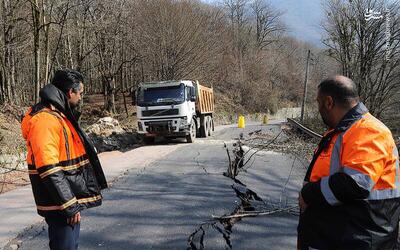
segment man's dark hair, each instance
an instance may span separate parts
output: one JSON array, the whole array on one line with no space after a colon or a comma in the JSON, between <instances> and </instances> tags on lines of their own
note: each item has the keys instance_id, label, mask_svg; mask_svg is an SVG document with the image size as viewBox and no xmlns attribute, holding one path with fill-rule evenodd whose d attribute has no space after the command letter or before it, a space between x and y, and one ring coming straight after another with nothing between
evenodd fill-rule
<instances>
[{"instance_id":1,"label":"man's dark hair","mask_svg":"<svg viewBox=\"0 0 400 250\"><path fill-rule=\"evenodd\" d=\"M329 96L331 96L335 103L336 104L346 107L354 103L359 101L359 97L357 87L353 81L349 78L342 76L336 76L323 80L318 86L320 93Z\"/></svg>"},{"instance_id":2,"label":"man's dark hair","mask_svg":"<svg viewBox=\"0 0 400 250\"><path fill-rule=\"evenodd\" d=\"M61 70L57 70L54 74L53 79L52 77L51 83L63 92L67 94L70 89L72 89L75 93L79 91L80 85L80 83L84 81L84 79L83 75L79 72L75 70L71 69L63 69Z\"/></svg>"}]
</instances>

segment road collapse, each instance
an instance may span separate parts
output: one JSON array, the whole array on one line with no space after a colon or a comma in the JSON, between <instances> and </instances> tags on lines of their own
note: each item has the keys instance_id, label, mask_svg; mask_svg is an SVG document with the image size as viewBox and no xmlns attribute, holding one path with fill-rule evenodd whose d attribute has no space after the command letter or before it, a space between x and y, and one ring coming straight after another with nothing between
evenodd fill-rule
<instances>
[{"instance_id":1,"label":"road collapse","mask_svg":"<svg viewBox=\"0 0 400 250\"><path fill-rule=\"evenodd\" d=\"M224 147L226 148L228 159L228 170L222 174L234 181L231 187L239 201L231 213L220 216L212 215L210 220L202 222L188 237L187 250L191 250L206 249L205 245L207 240L205 235L211 233L210 230L215 231L223 237L226 248L233 248L233 243L231 240L232 230L235 224L239 222L246 217L266 216L278 213L286 213L294 215L298 215L298 206L289 205L281 200L278 202L265 201L255 192L249 188L237 178L240 172L244 172L251 167L251 159L261 150L272 149L286 153L288 149L283 149L278 145L283 145L293 138L290 133L283 134L283 129L276 135L266 135L261 133L261 131L255 131L249 134L249 138L245 139L242 133L233 145L232 154L225 143ZM292 167L293 172L294 162L299 159L295 156ZM290 177L289 175L284 187L284 190ZM248 144L250 147L245 148Z\"/></svg>"},{"instance_id":2,"label":"road collapse","mask_svg":"<svg viewBox=\"0 0 400 250\"><path fill-rule=\"evenodd\" d=\"M264 201L253 191L247 188L244 184L237 180L231 186L240 202L234 209L230 215L221 217L213 216L213 218L208 221L204 222L189 236L188 241L188 250L205 249L204 244L206 231L211 229L215 230L221 234L225 241L226 247L232 248L232 243L230 237L234 224L238 222L242 219L240 216L235 216L242 214L246 212L252 212L256 211L257 206L253 204L258 202L264 204Z\"/></svg>"}]
</instances>

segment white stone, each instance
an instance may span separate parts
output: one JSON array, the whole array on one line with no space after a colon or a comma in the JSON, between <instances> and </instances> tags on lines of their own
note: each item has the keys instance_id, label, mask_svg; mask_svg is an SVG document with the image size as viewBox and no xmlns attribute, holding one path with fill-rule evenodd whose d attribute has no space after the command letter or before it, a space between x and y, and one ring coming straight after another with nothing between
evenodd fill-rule
<instances>
[{"instance_id":1,"label":"white stone","mask_svg":"<svg viewBox=\"0 0 400 250\"><path fill-rule=\"evenodd\" d=\"M16 250L20 247L19 246L15 244L11 244L13 245L10 245L10 249L12 250Z\"/></svg>"},{"instance_id":2,"label":"white stone","mask_svg":"<svg viewBox=\"0 0 400 250\"><path fill-rule=\"evenodd\" d=\"M90 133L97 134L95 135L107 136L111 135L113 133L123 133L124 131L120 126L118 120L114 119L111 117L105 117L100 119L99 118L98 122L88 127L87 132Z\"/></svg>"}]
</instances>

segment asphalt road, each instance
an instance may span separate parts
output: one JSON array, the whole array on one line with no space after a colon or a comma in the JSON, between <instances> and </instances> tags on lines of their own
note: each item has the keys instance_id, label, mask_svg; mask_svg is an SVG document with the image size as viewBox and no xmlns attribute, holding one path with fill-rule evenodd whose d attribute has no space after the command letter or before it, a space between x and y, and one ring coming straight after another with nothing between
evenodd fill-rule
<instances>
[{"instance_id":1,"label":"asphalt road","mask_svg":"<svg viewBox=\"0 0 400 250\"><path fill-rule=\"evenodd\" d=\"M213 221L212 216L232 215L243 203L240 198L247 192L248 201L245 205L257 211L268 211L296 206L297 194L302 182L303 173L301 164L289 156L267 151L261 151L254 155L247 165L247 171L241 172L237 178L242 184L222 175L229 165L224 142L228 142L230 148L234 138L238 137L241 132L245 134L259 129L276 134L281 130L278 125L263 126L259 125L250 125L245 130L232 127L225 127L216 132L212 138L199 139L193 144L186 144L182 146L183 142L176 142L177 149L160 160L142 168L131 170L114 182L111 188L103 193L104 201L101 207L90 209L82 213L82 220L80 242L80 249L201 249L201 244L206 249L276 249L295 249L297 220L296 209L286 212L279 212L267 215L236 220ZM47 233L45 223L40 223L22 233L14 242L18 242L20 249L47 249ZM152 150L153 146L147 146L148 150Z\"/></svg>"}]
</instances>

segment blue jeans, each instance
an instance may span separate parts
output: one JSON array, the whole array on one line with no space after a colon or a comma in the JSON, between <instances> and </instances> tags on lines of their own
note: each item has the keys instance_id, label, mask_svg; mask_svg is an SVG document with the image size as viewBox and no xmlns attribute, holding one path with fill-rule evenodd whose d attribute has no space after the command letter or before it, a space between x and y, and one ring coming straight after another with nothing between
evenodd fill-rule
<instances>
[{"instance_id":1,"label":"blue jeans","mask_svg":"<svg viewBox=\"0 0 400 250\"><path fill-rule=\"evenodd\" d=\"M51 250L74 250L78 249L78 245L80 228L80 223L76 224L73 226L69 225L66 218L58 217L46 217L45 220L48 225L49 245Z\"/></svg>"}]
</instances>

